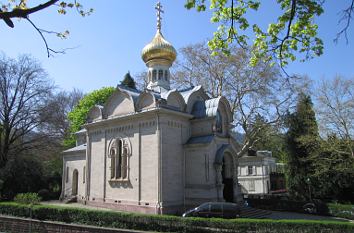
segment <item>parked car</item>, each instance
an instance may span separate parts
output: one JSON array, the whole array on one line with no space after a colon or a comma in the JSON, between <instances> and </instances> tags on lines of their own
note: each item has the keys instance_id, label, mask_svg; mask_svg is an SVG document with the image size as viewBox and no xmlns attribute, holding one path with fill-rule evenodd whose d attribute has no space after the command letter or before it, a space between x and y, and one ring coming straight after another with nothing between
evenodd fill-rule
<instances>
[{"instance_id":1,"label":"parked car","mask_svg":"<svg viewBox=\"0 0 354 233\"><path fill-rule=\"evenodd\" d=\"M241 213L240 207L238 204L226 202L207 202L197 207L186 212L181 216L186 217L196 217L217 218L236 218L240 216L240 211Z\"/></svg>"},{"instance_id":2,"label":"parked car","mask_svg":"<svg viewBox=\"0 0 354 233\"><path fill-rule=\"evenodd\" d=\"M315 199L311 201L313 202L309 202L303 205L303 212L311 214L328 215L329 215L329 211L328 207L326 203L318 199Z\"/></svg>"}]
</instances>

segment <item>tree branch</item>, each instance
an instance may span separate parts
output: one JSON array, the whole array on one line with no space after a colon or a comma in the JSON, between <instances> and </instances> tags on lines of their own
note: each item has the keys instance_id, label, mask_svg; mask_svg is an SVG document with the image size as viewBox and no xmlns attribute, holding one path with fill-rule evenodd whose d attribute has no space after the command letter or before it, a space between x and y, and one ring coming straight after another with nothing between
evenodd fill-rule
<instances>
[{"instance_id":1,"label":"tree branch","mask_svg":"<svg viewBox=\"0 0 354 233\"><path fill-rule=\"evenodd\" d=\"M342 17L339 21L338 24L339 24L344 21L345 21L345 25L337 34L335 39L334 40L335 43L338 43L340 37L344 34L346 41L347 45L348 43L348 31L350 24L351 21L353 17L354 5L354 0L352 0L350 6L346 9L342 11Z\"/></svg>"},{"instance_id":2,"label":"tree branch","mask_svg":"<svg viewBox=\"0 0 354 233\"><path fill-rule=\"evenodd\" d=\"M51 0L43 4L40 4L34 7L25 9L16 8L9 12L0 12L0 19L9 20L7 19L16 18L28 18L29 15L33 13L37 12L53 5L60 0Z\"/></svg>"}]
</instances>

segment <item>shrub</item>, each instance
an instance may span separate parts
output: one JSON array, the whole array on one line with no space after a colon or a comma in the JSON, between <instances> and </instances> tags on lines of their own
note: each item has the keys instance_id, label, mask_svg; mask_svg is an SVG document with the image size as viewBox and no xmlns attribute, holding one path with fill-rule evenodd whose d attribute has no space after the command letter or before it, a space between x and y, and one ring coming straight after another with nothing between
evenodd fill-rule
<instances>
[{"instance_id":1,"label":"shrub","mask_svg":"<svg viewBox=\"0 0 354 233\"><path fill-rule=\"evenodd\" d=\"M47 201L45 200L50 200L50 194L49 190L45 189L42 189L38 191L38 195L41 199L42 200Z\"/></svg>"},{"instance_id":2,"label":"shrub","mask_svg":"<svg viewBox=\"0 0 354 233\"><path fill-rule=\"evenodd\" d=\"M22 217L32 217L39 220L46 221L55 221L88 225L117 228L143 230L148 231L171 232L200 233L204 232L208 233L215 232L248 232L267 233L271 232L284 233L316 233L320 232L343 233L349 233L354 232L354 224L350 223L327 221L293 220L276 220L254 219L220 219L214 218L210 219L196 218L185 218L173 216L159 215L149 215L141 214L106 211L101 211L78 208L59 207L44 205L32 206L32 214L29 210L28 206L16 203L6 203L4 202L0 204L0 214L10 215Z\"/></svg>"},{"instance_id":3,"label":"shrub","mask_svg":"<svg viewBox=\"0 0 354 233\"><path fill-rule=\"evenodd\" d=\"M328 204L331 216L332 215L338 217L345 218L349 219L354 220L354 205L350 205L338 204L331 203L329 204Z\"/></svg>"},{"instance_id":4,"label":"shrub","mask_svg":"<svg viewBox=\"0 0 354 233\"><path fill-rule=\"evenodd\" d=\"M306 213L303 207L304 207L305 204L312 203L315 205L316 209L316 214L323 215L329 215L329 210L326 204L327 203L322 202L321 200L315 199L311 202L298 201L290 200L286 200L275 197L270 197L272 198L262 199L247 199L247 203L248 202L250 206L257 208L270 210L283 211L289 211L293 212Z\"/></svg>"},{"instance_id":5,"label":"shrub","mask_svg":"<svg viewBox=\"0 0 354 233\"><path fill-rule=\"evenodd\" d=\"M40 203L41 199L37 193L20 193L15 196L14 201L21 204L30 204L35 205Z\"/></svg>"}]
</instances>

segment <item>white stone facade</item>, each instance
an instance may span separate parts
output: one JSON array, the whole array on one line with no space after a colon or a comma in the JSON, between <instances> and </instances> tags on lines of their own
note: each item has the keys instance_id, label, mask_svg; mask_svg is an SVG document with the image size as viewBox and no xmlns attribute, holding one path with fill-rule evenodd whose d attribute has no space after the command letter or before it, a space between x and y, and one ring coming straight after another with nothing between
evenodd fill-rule
<instances>
[{"instance_id":1,"label":"white stone facade","mask_svg":"<svg viewBox=\"0 0 354 233\"><path fill-rule=\"evenodd\" d=\"M239 160L238 174L238 178L241 188L243 194L268 194L271 188L270 173L276 171L276 160L272 156L271 152L267 151L257 151L256 156L242 156Z\"/></svg>"},{"instance_id":2,"label":"white stone facade","mask_svg":"<svg viewBox=\"0 0 354 233\"><path fill-rule=\"evenodd\" d=\"M63 181L63 190L62 197L67 198L76 195L79 201L87 204L124 210L151 213L174 213L207 201L240 201L240 193L237 183L237 160L236 155L237 145L229 135L229 126L232 120L231 114L228 103L225 98L217 98L209 109L205 107L201 111L187 105L199 106L211 100L200 86L179 92L173 91L162 99L157 100L153 92L144 91L133 97L138 92L120 85L104 107L94 107L89 113L88 122L83 130L77 133L78 141L77 147L71 149L64 152ZM112 167L115 163L113 157L120 162L119 169L125 168L124 172L120 170L119 177L112 177ZM113 156L117 147L117 141L119 143L122 159ZM216 113L222 120L220 130L216 131ZM77 194L74 185L78 179ZM226 195L224 185L228 190ZM217 111L210 111L213 107ZM197 117L191 113L199 114ZM227 179L228 184L223 183ZM171 102L174 106L167 104Z\"/></svg>"},{"instance_id":3,"label":"white stone facade","mask_svg":"<svg viewBox=\"0 0 354 233\"><path fill-rule=\"evenodd\" d=\"M228 101L224 97L210 98L200 86L182 90L171 90L169 69L176 57L176 51L163 37L159 27L153 41L143 49L142 57L148 68L148 89L138 90L119 85L104 106L95 106L89 111L87 122L77 134L77 147L64 151L63 180L62 198L77 197L80 202L90 205L112 208L129 211L160 214L165 213L176 213L207 201L241 201L241 194L237 177L237 144L229 134L233 117Z\"/></svg>"}]
</instances>

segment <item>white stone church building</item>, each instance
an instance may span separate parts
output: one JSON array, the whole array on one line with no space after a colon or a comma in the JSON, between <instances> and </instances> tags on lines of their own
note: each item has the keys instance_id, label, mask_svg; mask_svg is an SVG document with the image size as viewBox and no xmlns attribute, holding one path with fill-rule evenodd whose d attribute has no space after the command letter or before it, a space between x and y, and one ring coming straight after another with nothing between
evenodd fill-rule
<instances>
[{"instance_id":1,"label":"white stone church building","mask_svg":"<svg viewBox=\"0 0 354 233\"><path fill-rule=\"evenodd\" d=\"M161 214L179 212L207 201L223 201L236 202L242 199L237 177L237 161L236 152L239 146L229 134L233 117L228 101L224 97L210 98L201 86L180 90L170 88L170 68L176 58L176 51L170 43L165 40L161 32L161 7L158 3L158 25L156 34L152 41L143 48L142 57L148 69L148 87L142 91L119 85L104 106L95 106L89 111L87 121L82 130L76 133L77 139L77 146L63 152L63 167L62 198L69 198L76 196L78 201L88 205L112 208L119 210Z\"/></svg>"}]
</instances>

